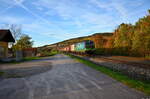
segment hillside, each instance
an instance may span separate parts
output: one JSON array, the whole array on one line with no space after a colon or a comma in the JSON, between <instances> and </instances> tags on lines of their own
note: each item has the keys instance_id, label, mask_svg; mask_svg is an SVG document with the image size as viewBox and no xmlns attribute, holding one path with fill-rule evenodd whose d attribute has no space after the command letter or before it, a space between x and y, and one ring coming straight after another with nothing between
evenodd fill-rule
<instances>
[{"instance_id":1,"label":"hillside","mask_svg":"<svg viewBox=\"0 0 150 99\"><path fill-rule=\"evenodd\" d=\"M112 36L113 34L114 33L106 32L104 33L95 33L91 35L87 36L79 37L66 40L53 44L44 46L45 47L50 47L63 46L69 45L75 43L80 42L86 40L92 40L90 39L96 35L97 37L97 35L100 36Z\"/></svg>"}]
</instances>

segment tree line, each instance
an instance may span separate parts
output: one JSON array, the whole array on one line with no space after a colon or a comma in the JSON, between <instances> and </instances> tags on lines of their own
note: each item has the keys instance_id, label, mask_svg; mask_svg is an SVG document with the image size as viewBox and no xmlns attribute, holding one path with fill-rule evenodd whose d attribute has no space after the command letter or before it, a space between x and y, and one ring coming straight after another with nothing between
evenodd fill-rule
<instances>
[{"instance_id":1,"label":"tree line","mask_svg":"<svg viewBox=\"0 0 150 99\"><path fill-rule=\"evenodd\" d=\"M136 25L131 24L127 24L123 23L121 24L116 28L110 41L108 41L109 45L109 46L106 50L106 48L97 49L95 53L111 55L118 55L135 56L146 56L144 57L150 56L150 10L148 10L148 15L144 16L145 17L139 19L135 24Z\"/></svg>"}]
</instances>

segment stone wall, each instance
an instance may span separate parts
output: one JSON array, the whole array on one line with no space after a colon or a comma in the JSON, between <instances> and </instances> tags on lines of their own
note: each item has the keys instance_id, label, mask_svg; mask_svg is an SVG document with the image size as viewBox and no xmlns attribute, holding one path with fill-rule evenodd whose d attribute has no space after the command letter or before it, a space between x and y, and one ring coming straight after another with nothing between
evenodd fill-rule
<instances>
[{"instance_id":1,"label":"stone wall","mask_svg":"<svg viewBox=\"0 0 150 99\"><path fill-rule=\"evenodd\" d=\"M95 63L101 66L103 66L113 70L113 71L117 71L122 73L128 76L133 79L143 80L148 81L150 81L150 69L141 67L134 66L127 64L113 62L102 60L97 59L95 58L91 58L87 57L79 56L80 57Z\"/></svg>"}]
</instances>

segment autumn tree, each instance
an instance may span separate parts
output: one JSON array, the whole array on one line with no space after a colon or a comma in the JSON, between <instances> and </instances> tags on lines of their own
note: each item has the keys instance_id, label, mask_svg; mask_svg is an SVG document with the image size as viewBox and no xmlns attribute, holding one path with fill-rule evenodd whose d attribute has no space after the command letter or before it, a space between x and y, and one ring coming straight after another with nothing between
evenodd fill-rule
<instances>
[{"instance_id":1,"label":"autumn tree","mask_svg":"<svg viewBox=\"0 0 150 99\"><path fill-rule=\"evenodd\" d=\"M114 47L131 47L132 43L132 39L133 31L134 27L130 24L126 24L122 23L115 31L114 35L115 39L114 40Z\"/></svg>"},{"instance_id":2,"label":"autumn tree","mask_svg":"<svg viewBox=\"0 0 150 99\"><path fill-rule=\"evenodd\" d=\"M118 50L115 52L121 52L120 54L128 53L128 55L136 55L143 56L150 55L150 11L149 9L149 14L146 16L138 20L135 25L127 24L122 23L122 24L118 26L118 27L115 31L112 39L113 41L113 47Z\"/></svg>"},{"instance_id":3,"label":"autumn tree","mask_svg":"<svg viewBox=\"0 0 150 99\"><path fill-rule=\"evenodd\" d=\"M128 24L122 23L122 24L118 26L118 27L115 31L112 39L113 41L113 46L116 50L116 52L122 55L123 54L127 54L125 55L129 54L130 49L131 51L132 43L132 38L134 31L134 26L130 24Z\"/></svg>"},{"instance_id":4,"label":"autumn tree","mask_svg":"<svg viewBox=\"0 0 150 99\"><path fill-rule=\"evenodd\" d=\"M142 55L150 54L150 11L149 9L149 14L146 16L140 19L139 20L136 24L135 27L133 39L132 50L134 51L138 51L139 54Z\"/></svg>"}]
</instances>

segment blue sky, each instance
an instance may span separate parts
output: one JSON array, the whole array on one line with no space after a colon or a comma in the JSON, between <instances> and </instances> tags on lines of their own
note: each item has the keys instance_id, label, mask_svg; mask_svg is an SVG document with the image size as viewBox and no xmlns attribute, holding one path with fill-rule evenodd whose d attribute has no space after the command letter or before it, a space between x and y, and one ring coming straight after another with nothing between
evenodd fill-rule
<instances>
[{"instance_id":1,"label":"blue sky","mask_svg":"<svg viewBox=\"0 0 150 99\"><path fill-rule=\"evenodd\" d=\"M34 41L34 46L40 46L57 42L67 39L77 37L89 35L98 32L113 32L113 31L117 26L123 22L126 23L134 23L140 18L144 16L148 13L147 10L150 9L150 0L0 0L0 26L3 26L5 24L17 24L22 26L22 32L31 36Z\"/></svg>"}]
</instances>

